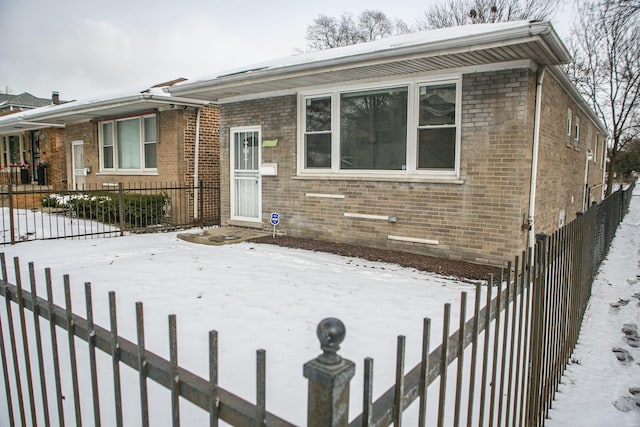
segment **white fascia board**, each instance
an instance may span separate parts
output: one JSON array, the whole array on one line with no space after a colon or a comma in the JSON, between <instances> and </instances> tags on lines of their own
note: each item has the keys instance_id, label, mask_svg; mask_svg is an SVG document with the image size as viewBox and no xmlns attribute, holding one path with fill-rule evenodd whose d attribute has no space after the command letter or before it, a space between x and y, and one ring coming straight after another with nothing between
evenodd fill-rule
<instances>
[{"instance_id":1,"label":"white fascia board","mask_svg":"<svg viewBox=\"0 0 640 427\"><path fill-rule=\"evenodd\" d=\"M138 104L152 106L173 104L194 107L200 107L214 105L212 102L182 97L173 97L166 95L137 94L129 96L99 100L95 101L77 101L77 104L72 103L57 105L53 108L41 107L45 110L36 109L17 114L15 120L10 120L12 117L5 121L0 118L0 127L15 125L17 121L24 122L28 122L52 120L62 120L66 117L78 114L89 114L98 112L107 109L134 105Z\"/></svg>"},{"instance_id":2,"label":"white fascia board","mask_svg":"<svg viewBox=\"0 0 640 427\"><path fill-rule=\"evenodd\" d=\"M340 48L328 50L326 56L317 58L311 54L303 54L296 58L283 58L279 64L277 61L246 67L245 71L210 77L195 81L182 83L167 89L170 93L181 94L189 94L215 87L221 89L227 86L232 87L246 80L256 83L285 75L295 76L309 74L322 70L327 71L343 69L356 65L370 65L392 61L474 51L538 40L559 63L567 63L571 58L567 50L560 40L550 23L523 23L519 25L501 26L496 30L432 41L427 39L404 46L384 45L379 49L357 51L352 54L330 56L331 51L338 52ZM371 42L372 45L382 41ZM382 40L393 40L394 37ZM309 57L308 62L303 59Z\"/></svg>"}]
</instances>

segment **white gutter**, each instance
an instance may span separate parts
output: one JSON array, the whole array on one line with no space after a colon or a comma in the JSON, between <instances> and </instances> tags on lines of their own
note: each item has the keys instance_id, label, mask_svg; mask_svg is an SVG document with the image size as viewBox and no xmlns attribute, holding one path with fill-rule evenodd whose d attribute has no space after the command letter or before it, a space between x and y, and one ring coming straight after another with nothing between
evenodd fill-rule
<instances>
[{"instance_id":1,"label":"white gutter","mask_svg":"<svg viewBox=\"0 0 640 427\"><path fill-rule=\"evenodd\" d=\"M17 122L28 122L38 120L57 119L61 119L66 116L76 114L90 114L105 109L133 105L146 102L165 105L174 104L183 106L196 107L211 105L211 101L206 101L188 98L163 95L159 95L161 96L145 93L95 101L81 101L43 107L16 114L15 116L11 115L4 119L0 118L0 126L7 124L13 124Z\"/></svg>"},{"instance_id":2,"label":"white gutter","mask_svg":"<svg viewBox=\"0 0 640 427\"><path fill-rule=\"evenodd\" d=\"M340 69L374 61L386 62L402 59L407 56L415 55L419 57L432 56L440 56L450 53L470 52L491 47L500 47L539 40L543 40L549 54L555 56L557 63L568 63L571 59L570 54L551 25L546 22L523 23L519 25L477 34L470 34L439 40L424 40L405 44L387 45L385 39L367 43L360 45L380 44L380 49L354 51L352 46L341 47L324 51L287 58L283 64L264 63L233 70L229 74L207 77L201 80L191 80L162 89L173 94L190 94L209 89L230 86L250 80L255 83L261 79L267 80L287 74L311 74L333 68Z\"/></svg>"},{"instance_id":3,"label":"white gutter","mask_svg":"<svg viewBox=\"0 0 640 427\"><path fill-rule=\"evenodd\" d=\"M197 220L199 216L198 208L199 190L199 154L200 132L200 126L201 110L199 107L197 110L196 123L195 143L194 164L194 220Z\"/></svg>"},{"instance_id":4,"label":"white gutter","mask_svg":"<svg viewBox=\"0 0 640 427\"><path fill-rule=\"evenodd\" d=\"M542 95L542 85L546 69L546 66L541 66L537 74L536 85L536 100L534 118L534 129L532 155L529 208L528 223L529 227L528 246L533 249L535 242L535 213L536 201L538 160L540 137L540 126Z\"/></svg>"}]
</instances>

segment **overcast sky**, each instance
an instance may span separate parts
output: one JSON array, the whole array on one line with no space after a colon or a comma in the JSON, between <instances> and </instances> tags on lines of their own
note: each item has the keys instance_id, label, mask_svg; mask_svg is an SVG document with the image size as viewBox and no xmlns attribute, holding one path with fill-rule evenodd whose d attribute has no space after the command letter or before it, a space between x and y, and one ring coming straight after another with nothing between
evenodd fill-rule
<instances>
[{"instance_id":1,"label":"overcast sky","mask_svg":"<svg viewBox=\"0 0 640 427\"><path fill-rule=\"evenodd\" d=\"M0 43L0 93L8 92L14 94L28 92L40 97L49 98L52 91L59 91L63 100L80 99L117 90L142 88L179 77L191 78L240 66L293 54L296 48L305 48L305 28L320 13L336 17L347 11L355 15L366 9L380 10L394 18L400 18L412 26L428 5L439 0L326 0L319 1L243 0L220 1L208 0L184 0L171 2L143 0L15 0L0 0L0 25L4 35ZM566 37L568 24L556 23L561 37ZM558 19L568 15L560 12Z\"/></svg>"}]
</instances>

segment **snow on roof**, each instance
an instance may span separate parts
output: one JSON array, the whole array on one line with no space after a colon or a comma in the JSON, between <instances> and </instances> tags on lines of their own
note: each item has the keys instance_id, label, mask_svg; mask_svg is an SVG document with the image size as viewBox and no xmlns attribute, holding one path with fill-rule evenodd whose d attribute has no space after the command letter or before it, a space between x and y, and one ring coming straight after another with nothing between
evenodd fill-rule
<instances>
[{"instance_id":1,"label":"snow on roof","mask_svg":"<svg viewBox=\"0 0 640 427\"><path fill-rule=\"evenodd\" d=\"M422 46L426 47L447 41L465 40L476 37L484 36L514 29L530 28L531 22L527 21L515 21L513 22L467 25L437 29L399 35L364 43L299 54L227 70L216 73L195 78L176 84L172 88L179 88L185 86L189 86L203 82L241 74L269 69L270 70L351 57L379 52L389 51L416 46Z\"/></svg>"},{"instance_id":2,"label":"snow on roof","mask_svg":"<svg viewBox=\"0 0 640 427\"><path fill-rule=\"evenodd\" d=\"M204 104L206 101L196 100L190 100L174 97L169 93L163 90L166 85L149 87L123 90L118 90L58 105L52 104L37 108L24 111L6 116L0 117L0 128L4 124L24 121L35 120L43 118L52 118L59 114L60 115L80 110L89 110L93 107L102 107L112 105L131 103L143 100L166 102L174 98L178 104L181 101L188 101L199 104Z\"/></svg>"}]
</instances>

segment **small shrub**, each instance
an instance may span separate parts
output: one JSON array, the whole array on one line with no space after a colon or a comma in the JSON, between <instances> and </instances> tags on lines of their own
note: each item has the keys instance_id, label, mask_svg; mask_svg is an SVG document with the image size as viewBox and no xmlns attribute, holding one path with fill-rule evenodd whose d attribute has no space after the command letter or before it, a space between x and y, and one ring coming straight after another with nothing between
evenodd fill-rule
<instances>
[{"instance_id":1,"label":"small shrub","mask_svg":"<svg viewBox=\"0 0 640 427\"><path fill-rule=\"evenodd\" d=\"M120 222L119 198L117 193L87 192L83 193L68 195L52 194L42 200L42 207L64 208L71 211L73 215L81 218L95 220L106 223L116 224ZM140 228L163 223L171 200L166 194L155 195L135 194L124 194L123 200L124 212L123 220L128 228Z\"/></svg>"}]
</instances>

